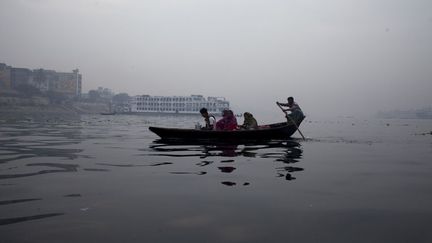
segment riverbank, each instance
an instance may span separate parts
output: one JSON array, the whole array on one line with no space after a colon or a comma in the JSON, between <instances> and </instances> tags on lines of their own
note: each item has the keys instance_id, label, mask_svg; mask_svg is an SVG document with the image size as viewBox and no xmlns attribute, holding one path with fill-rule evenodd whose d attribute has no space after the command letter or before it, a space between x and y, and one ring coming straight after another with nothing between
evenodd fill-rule
<instances>
[{"instance_id":1,"label":"riverbank","mask_svg":"<svg viewBox=\"0 0 432 243\"><path fill-rule=\"evenodd\" d=\"M96 114L109 111L109 108L107 104L99 103L91 103L77 102L73 102L73 103L61 105L57 104L45 104L47 105L41 104L33 105L29 104L21 105L6 105L8 106L2 105L0 107L0 113L12 113L29 114L27 115L36 114Z\"/></svg>"},{"instance_id":2,"label":"riverbank","mask_svg":"<svg viewBox=\"0 0 432 243\"><path fill-rule=\"evenodd\" d=\"M104 103L93 103L74 101L65 102L64 104L51 104L49 98L41 96L36 96L26 97L20 94L13 92L0 92L0 113L12 113L29 114L27 115L36 114L95 114L103 112L108 112L109 108L108 104Z\"/></svg>"}]
</instances>

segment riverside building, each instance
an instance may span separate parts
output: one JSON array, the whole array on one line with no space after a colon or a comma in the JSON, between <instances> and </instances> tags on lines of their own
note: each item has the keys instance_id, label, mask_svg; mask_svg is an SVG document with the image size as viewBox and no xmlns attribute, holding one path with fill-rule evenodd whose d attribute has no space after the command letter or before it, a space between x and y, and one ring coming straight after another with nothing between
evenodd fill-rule
<instances>
[{"instance_id":1,"label":"riverside building","mask_svg":"<svg viewBox=\"0 0 432 243\"><path fill-rule=\"evenodd\" d=\"M209 97L205 98L201 95L181 96L157 96L143 95L139 95L131 98L131 112L158 113L199 114L199 110L204 107L211 113L220 113L225 109L229 109L229 102L223 97Z\"/></svg>"},{"instance_id":2,"label":"riverside building","mask_svg":"<svg viewBox=\"0 0 432 243\"><path fill-rule=\"evenodd\" d=\"M16 89L16 90L23 86L32 86L45 93L50 91L71 97L77 97L81 96L82 90L82 76L77 68L71 72L58 72L53 70L37 69L32 70L25 68L20 68L8 66L4 63L0 63L0 88L5 90Z\"/></svg>"}]
</instances>

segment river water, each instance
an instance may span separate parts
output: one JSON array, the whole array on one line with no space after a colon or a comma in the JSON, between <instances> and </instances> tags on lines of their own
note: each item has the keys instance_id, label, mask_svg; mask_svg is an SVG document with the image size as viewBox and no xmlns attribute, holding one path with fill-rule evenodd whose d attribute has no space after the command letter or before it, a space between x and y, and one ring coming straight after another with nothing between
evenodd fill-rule
<instances>
[{"instance_id":1,"label":"river water","mask_svg":"<svg viewBox=\"0 0 432 243\"><path fill-rule=\"evenodd\" d=\"M157 136L148 130L148 126L191 127L202 118L195 116L179 116L129 115L101 116L97 115L17 117L3 115L0 119L0 242L221 242L432 242L432 134L432 122L428 120L365 120L352 118L318 119L306 119L300 127L308 139L302 140L297 132L291 140L254 144L198 144L188 143L168 144L160 142Z\"/></svg>"}]
</instances>

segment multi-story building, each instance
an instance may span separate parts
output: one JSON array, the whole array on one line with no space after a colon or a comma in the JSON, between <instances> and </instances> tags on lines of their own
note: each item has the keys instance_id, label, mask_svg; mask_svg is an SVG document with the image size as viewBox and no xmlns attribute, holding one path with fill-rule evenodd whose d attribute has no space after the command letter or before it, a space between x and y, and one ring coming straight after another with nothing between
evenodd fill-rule
<instances>
[{"instance_id":1,"label":"multi-story building","mask_svg":"<svg viewBox=\"0 0 432 243\"><path fill-rule=\"evenodd\" d=\"M67 94L65 95L79 96L81 95L82 87L82 77L78 69L74 69L72 73L61 72L57 72L56 75L56 79L50 82L50 87L49 85L50 90L60 93Z\"/></svg>"},{"instance_id":2,"label":"multi-story building","mask_svg":"<svg viewBox=\"0 0 432 243\"><path fill-rule=\"evenodd\" d=\"M50 90L50 84L56 81L56 72L51 70L37 69L35 70L33 70L33 81L32 85L36 87L43 92L46 92Z\"/></svg>"},{"instance_id":3,"label":"multi-story building","mask_svg":"<svg viewBox=\"0 0 432 243\"><path fill-rule=\"evenodd\" d=\"M36 87L43 92L50 91L72 96L80 96L82 88L82 77L78 69L74 69L72 73L62 72L58 72L51 70L38 69L33 71L33 81L32 85Z\"/></svg>"},{"instance_id":4,"label":"multi-story building","mask_svg":"<svg viewBox=\"0 0 432 243\"><path fill-rule=\"evenodd\" d=\"M0 89L11 89L11 67L6 65L7 64L1 63L0 64Z\"/></svg>"},{"instance_id":5,"label":"multi-story building","mask_svg":"<svg viewBox=\"0 0 432 243\"><path fill-rule=\"evenodd\" d=\"M22 85L30 85L35 87L41 91L46 92L50 91L69 96L80 96L82 91L82 75L80 74L78 69L76 69L71 72L57 72L53 70L36 69L32 71L32 70L24 68L18 68L7 66L6 64L0 63L0 88L11 88L15 89Z\"/></svg>"},{"instance_id":6,"label":"multi-story building","mask_svg":"<svg viewBox=\"0 0 432 243\"><path fill-rule=\"evenodd\" d=\"M33 81L33 74L31 70L26 68L18 68L12 67L11 70L11 87L13 88L17 88L21 86L22 85L27 85L32 83Z\"/></svg>"},{"instance_id":7,"label":"multi-story building","mask_svg":"<svg viewBox=\"0 0 432 243\"><path fill-rule=\"evenodd\" d=\"M229 101L222 97L211 97L205 98L201 95L181 96L161 96L139 95L131 98L131 111L134 112L157 113L169 113L192 114L199 114L199 110L204 107L208 109L209 112L216 113L221 112L225 109L229 109Z\"/></svg>"}]
</instances>

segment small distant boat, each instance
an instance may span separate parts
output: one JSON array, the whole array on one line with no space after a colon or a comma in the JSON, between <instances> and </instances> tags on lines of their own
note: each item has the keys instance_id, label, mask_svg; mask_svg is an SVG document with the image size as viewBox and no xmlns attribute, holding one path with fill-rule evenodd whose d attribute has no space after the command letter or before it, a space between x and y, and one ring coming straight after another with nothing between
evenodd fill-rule
<instances>
[{"instance_id":1,"label":"small distant boat","mask_svg":"<svg viewBox=\"0 0 432 243\"><path fill-rule=\"evenodd\" d=\"M249 130L233 130L229 131L213 130L190 129L174 128L150 127L149 126L149 130L156 134L163 139L172 139L195 140L221 140L225 141L240 140L260 140L283 139L289 138L297 131L297 126L293 124L289 124L286 122L281 122L283 123L278 123L261 126L257 129Z\"/></svg>"},{"instance_id":2,"label":"small distant boat","mask_svg":"<svg viewBox=\"0 0 432 243\"><path fill-rule=\"evenodd\" d=\"M116 114L115 110L114 112L112 106L113 106L111 102L108 104L109 110L108 112L102 112L99 114L104 115L114 115Z\"/></svg>"},{"instance_id":3,"label":"small distant boat","mask_svg":"<svg viewBox=\"0 0 432 243\"><path fill-rule=\"evenodd\" d=\"M114 115L117 113L113 112L103 112L99 114L103 115Z\"/></svg>"}]
</instances>

